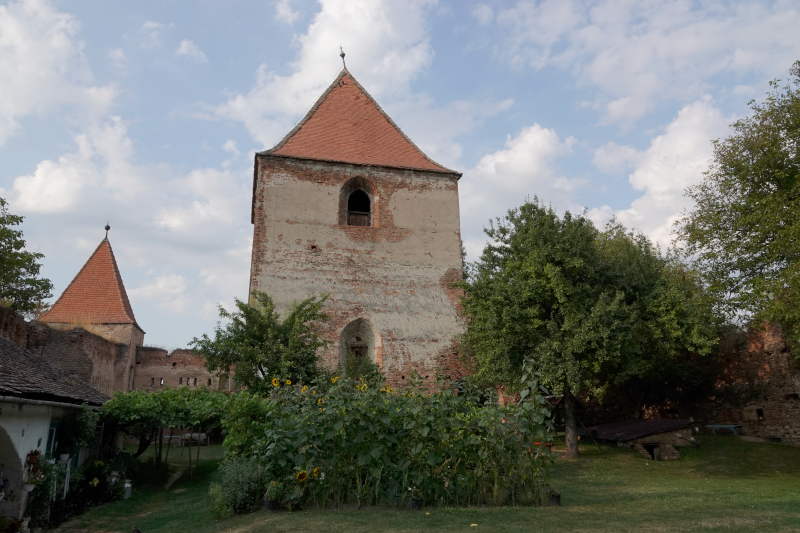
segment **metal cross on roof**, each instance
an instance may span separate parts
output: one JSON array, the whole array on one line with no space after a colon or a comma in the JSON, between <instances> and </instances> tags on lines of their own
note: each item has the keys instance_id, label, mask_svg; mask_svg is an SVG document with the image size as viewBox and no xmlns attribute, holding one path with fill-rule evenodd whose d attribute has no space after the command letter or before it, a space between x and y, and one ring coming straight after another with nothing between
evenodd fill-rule
<instances>
[{"instance_id":1,"label":"metal cross on roof","mask_svg":"<svg viewBox=\"0 0 800 533\"><path fill-rule=\"evenodd\" d=\"M341 45L340 46L340 52L339 56L341 57L344 69L348 68L346 66L345 57L346 55Z\"/></svg>"}]
</instances>

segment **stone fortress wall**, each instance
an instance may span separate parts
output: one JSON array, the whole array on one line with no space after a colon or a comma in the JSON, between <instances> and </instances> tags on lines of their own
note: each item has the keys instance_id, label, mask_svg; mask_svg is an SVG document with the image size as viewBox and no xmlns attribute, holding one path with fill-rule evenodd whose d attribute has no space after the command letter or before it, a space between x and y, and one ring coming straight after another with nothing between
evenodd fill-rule
<instances>
[{"instance_id":1,"label":"stone fortress wall","mask_svg":"<svg viewBox=\"0 0 800 533\"><path fill-rule=\"evenodd\" d=\"M131 390L155 390L185 386L209 387L218 390L231 390L229 380L210 373L206 368L203 357L190 350L177 349L170 353L163 349L142 346L143 332L137 328L133 331L128 324L121 328L107 325L72 326L57 324L57 328L35 321L28 322L7 307L0 306L0 338L5 338L30 351L44 355L51 364L91 384L99 391L109 396L117 392L125 392ZM154 382L159 386L151 387L150 382ZM117 338L128 342L116 342Z\"/></svg>"}]
</instances>

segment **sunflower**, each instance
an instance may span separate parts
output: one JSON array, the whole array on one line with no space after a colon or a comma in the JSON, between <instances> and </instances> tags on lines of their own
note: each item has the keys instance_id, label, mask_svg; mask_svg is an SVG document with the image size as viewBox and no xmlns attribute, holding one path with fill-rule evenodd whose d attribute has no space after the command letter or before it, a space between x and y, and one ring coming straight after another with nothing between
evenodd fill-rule
<instances>
[{"instance_id":1,"label":"sunflower","mask_svg":"<svg viewBox=\"0 0 800 533\"><path fill-rule=\"evenodd\" d=\"M279 387L280 385L280 380L277 378L272 378L271 382L274 387Z\"/></svg>"},{"instance_id":2,"label":"sunflower","mask_svg":"<svg viewBox=\"0 0 800 533\"><path fill-rule=\"evenodd\" d=\"M303 385L301 388L301 393L304 393L308 391L309 387L307 385Z\"/></svg>"},{"instance_id":3,"label":"sunflower","mask_svg":"<svg viewBox=\"0 0 800 533\"><path fill-rule=\"evenodd\" d=\"M300 470L302 471L297 472L295 476L296 480L301 483L306 481L308 477L308 473L304 470Z\"/></svg>"},{"instance_id":4,"label":"sunflower","mask_svg":"<svg viewBox=\"0 0 800 533\"><path fill-rule=\"evenodd\" d=\"M331 383L334 384L339 380L339 376L335 376L331 378Z\"/></svg>"},{"instance_id":5,"label":"sunflower","mask_svg":"<svg viewBox=\"0 0 800 533\"><path fill-rule=\"evenodd\" d=\"M287 379L284 381L285 385L291 385L292 383L293 382L289 379Z\"/></svg>"},{"instance_id":6,"label":"sunflower","mask_svg":"<svg viewBox=\"0 0 800 533\"><path fill-rule=\"evenodd\" d=\"M321 467L317 466L312 469L311 474L312 479L318 479L320 475L320 468Z\"/></svg>"}]
</instances>

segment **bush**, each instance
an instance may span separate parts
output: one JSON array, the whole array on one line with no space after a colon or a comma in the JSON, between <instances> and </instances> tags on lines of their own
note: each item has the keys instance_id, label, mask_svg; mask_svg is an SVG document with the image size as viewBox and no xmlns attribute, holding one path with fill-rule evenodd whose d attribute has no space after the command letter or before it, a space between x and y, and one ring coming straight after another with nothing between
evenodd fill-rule
<instances>
[{"instance_id":1,"label":"bush","mask_svg":"<svg viewBox=\"0 0 800 533\"><path fill-rule=\"evenodd\" d=\"M223 519L232 515L233 511L225 497L221 483L211 483L209 487L209 509L214 517L218 519Z\"/></svg>"},{"instance_id":2,"label":"bush","mask_svg":"<svg viewBox=\"0 0 800 533\"><path fill-rule=\"evenodd\" d=\"M307 503L320 506L349 504L368 505L446 504L451 505L542 503L547 493L545 471L551 457L541 443L547 439L550 415L540 395L534 394L518 405L501 407L494 404L481 405L473 395L444 391L425 395L413 389L400 394L373 382L334 378L308 386L286 385L285 381L275 380L272 394L266 398L243 392L232 398L223 421L227 436L224 445L229 456L241 458L242 464L261 464L260 478L270 487L279 488L282 505L292 509Z\"/></svg>"},{"instance_id":3,"label":"bush","mask_svg":"<svg viewBox=\"0 0 800 533\"><path fill-rule=\"evenodd\" d=\"M213 512L222 518L231 512L242 513L254 511L260 507L267 486L264 475L264 470L261 464L253 458L241 457L232 457L225 460L220 466L221 476L221 484L210 487L209 494Z\"/></svg>"}]
</instances>

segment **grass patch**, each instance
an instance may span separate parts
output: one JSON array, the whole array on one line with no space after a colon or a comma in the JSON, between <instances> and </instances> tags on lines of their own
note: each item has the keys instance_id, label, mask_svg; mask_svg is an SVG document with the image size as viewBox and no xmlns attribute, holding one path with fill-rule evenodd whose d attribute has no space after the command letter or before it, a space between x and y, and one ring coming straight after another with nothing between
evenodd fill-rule
<instances>
[{"instance_id":1,"label":"grass patch","mask_svg":"<svg viewBox=\"0 0 800 533\"><path fill-rule=\"evenodd\" d=\"M137 492L132 499L95 508L60 530L71 533L83 532L128 533L135 525L145 533L189 532L193 533L220 532L253 533L306 531L391 532L483 530L503 532L520 531L710 531L723 530L796 531L800 529L800 449L778 444L745 442L733 436L704 436L698 449L683 449L682 460L670 462L648 462L629 450L591 445L582 445L583 457L576 461L559 460L553 470L553 486L562 492L562 507L518 508L432 508L416 511L377 508L333 510L310 510L292 513L261 512L216 522L207 509L207 485L215 476L216 460L203 460L193 479L182 479L169 492L158 490Z\"/></svg>"}]
</instances>

